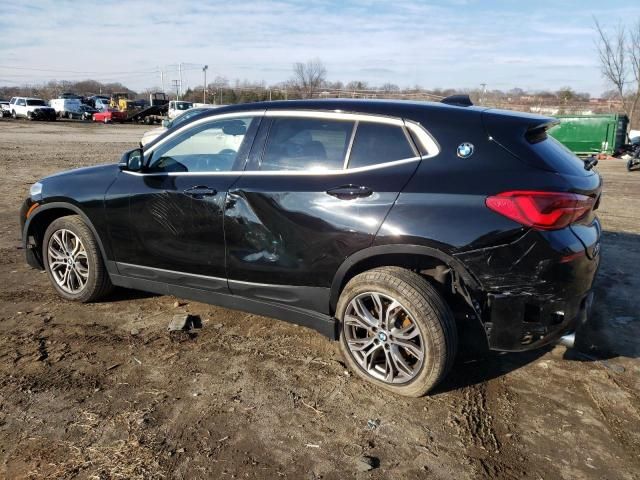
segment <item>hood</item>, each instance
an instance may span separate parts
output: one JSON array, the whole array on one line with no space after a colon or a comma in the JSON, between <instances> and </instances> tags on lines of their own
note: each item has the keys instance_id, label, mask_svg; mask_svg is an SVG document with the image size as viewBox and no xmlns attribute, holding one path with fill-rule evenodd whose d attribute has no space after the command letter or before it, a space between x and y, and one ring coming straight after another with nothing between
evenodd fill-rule
<instances>
[{"instance_id":1,"label":"hood","mask_svg":"<svg viewBox=\"0 0 640 480\"><path fill-rule=\"evenodd\" d=\"M43 178L39 182L46 182L51 179L55 179L56 180L62 177L67 177L72 176L80 178L81 177L90 177L96 175L107 175L112 171L114 175L120 170L117 163L112 164L105 164L93 166L77 168L56 173L52 175Z\"/></svg>"},{"instance_id":2,"label":"hood","mask_svg":"<svg viewBox=\"0 0 640 480\"><path fill-rule=\"evenodd\" d=\"M144 146L150 143L164 133L167 129L164 127L159 127L145 132L142 137L140 143Z\"/></svg>"}]
</instances>

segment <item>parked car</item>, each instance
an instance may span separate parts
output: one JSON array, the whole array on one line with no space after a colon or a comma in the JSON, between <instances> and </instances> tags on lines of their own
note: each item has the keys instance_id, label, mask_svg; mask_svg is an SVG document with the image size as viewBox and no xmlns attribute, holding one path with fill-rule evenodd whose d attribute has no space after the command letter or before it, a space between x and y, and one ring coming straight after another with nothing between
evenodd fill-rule
<instances>
[{"instance_id":1,"label":"parked car","mask_svg":"<svg viewBox=\"0 0 640 480\"><path fill-rule=\"evenodd\" d=\"M171 100L169 103L168 111L168 115L169 119L172 119L183 113L185 111L193 107L193 102Z\"/></svg>"},{"instance_id":2,"label":"parked car","mask_svg":"<svg viewBox=\"0 0 640 480\"><path fill-rule=\"evenodd\" d=\"M13 97L10 102L10 106L11 114L13 118L23 117L32 120L45 120L56 121L56 113L54 109L48 106L44 100L36 98L24 97Z\"/></svg>"},{"instance_id":3,"label":"parked car","mask_svg":"<svg viewBox=\"0 0 640 480\"><path fill-rule=\"evenodd\" d=\"M9 101L4 100L0 100L0 118L8 117L11 116L10 105Z\"/></svg>"},{"instance_id":4,"label":"parked car","mask_svg":"<svg viewBox=\"0 0 640 480\"><path fill-rule=\"evenodd\" d=\"M184 111L179 115L172 119L166 119L162 121L162 126L146 131L143 135L140 141L140 145L144 146L151 142L163 134L167 130L178 127L191 118L210 109L210 107L202 107L198 108L192 108Z\"/></svg>"},{"instance_id":5,"label":"parked car","mask_svg":"<svg viewBox=\"0 0 640 480\"><path fill-rule=\"evenodd\" d=\"M446 98L446 104L359 100L311 100L235 105L199 114L146 146L124 153L121 162L59 173L34 183L20 213L27 263L47 273L55 291L66 300L89 302L104 298L114 285L189 298L299 323L338 340L346 364L360 377L399 394L418 397L433 388L452 368L460 337L467 335L477 344L501 351L523 351L556 341L585 321L592 301L592 286L599 262L601 226L596 216L602 184L599 174L546 134L554 119L515 112L475 107Z\"/></svg>"},{"instance_id":6,"label":"parked car","mask_svg":"<svg viewBox=\"0 0 640 480\"><path fill-rule=\"evenodd\" d=\"M98 113L98 110L86 104L82 104L79 108L78 114L80 115L76 116L76 112L72 114L72 118L78 118L78 117L83 120L92 120L93 116L93 114Z\"/></svg>"},{"instance_id":7,"label":"parked car","mask_svg":"<svg viewBox=\"0 0 640 480\"><path fill-rule=\"evenodd\" d=\"M93 122L111 123L115 121L121 123L127 120L127 112L122 112L116 109L109 108L108 110L100 111L93 114Z\"/></svg>"}]
</instances>

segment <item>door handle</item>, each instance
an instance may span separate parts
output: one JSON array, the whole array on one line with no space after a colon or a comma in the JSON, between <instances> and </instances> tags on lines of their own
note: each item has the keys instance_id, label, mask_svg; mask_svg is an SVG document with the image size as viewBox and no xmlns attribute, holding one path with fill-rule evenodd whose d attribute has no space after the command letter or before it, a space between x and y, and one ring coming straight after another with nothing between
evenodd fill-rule
<instances>
[{"instance_id":1,"label":"door handle","mask_svg":"<svg viewBox=\"0 0 640 480\"><path fill-rule=\"evenodd\" d=\"M190 188L183 191L184 194L190 196L194 198L202 198L206 196L213 196L217 194L217 190L206 186L195 186Z\"/></svg>"},{"instance_id":2,"label":"door handle","mask_svg":"<svg viewBox=\"0 0 640 480\"><path fill-rule=\"evenodd\" d=\"M371 196L374 191L368 187L364 186L350 185L344 185L328 190L326 193L335 197L339 199L346 200Z\"/></svg>"}]
</instances>

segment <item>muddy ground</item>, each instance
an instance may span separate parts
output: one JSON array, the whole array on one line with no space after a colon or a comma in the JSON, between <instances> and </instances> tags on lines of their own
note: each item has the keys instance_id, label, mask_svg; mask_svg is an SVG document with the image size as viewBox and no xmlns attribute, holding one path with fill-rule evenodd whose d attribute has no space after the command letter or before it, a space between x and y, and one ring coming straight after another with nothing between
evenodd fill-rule
<instances>
[{"instance_id":1,"label":"muddy ground","mask_svg":"<svg viewBox=\"0 0 640 480\"><path fill-rule=\"evenodd\" d=\"M237 478L294 479L397 478L640 479L640 315L637 298L640 293L640 172L627 173L623 161L602 161L599 167L606 183L600 214L605 232L594 316L578 337L580 350L601 362L568 352L560 346L529 353L460 358L450 377L429 398L405 399L379 390L347 374L336 345L313 331L286 323L193 302L173 306L178 299L120 290L104 303L80 305L59 300L44 275L25 266L19 246L18 207L30 184L46 174L74 167L117 161L124 150L135 146L145 128L133 126L84 124L80 122L33 123L4 119L0 127L0 478L108 479L113 478ZM203 328L192 335L169 336L166 327L173 314L184 312L202 316ZM371 457L376 468L363 473L362 457Z\"/></svg>"}]
</instances>

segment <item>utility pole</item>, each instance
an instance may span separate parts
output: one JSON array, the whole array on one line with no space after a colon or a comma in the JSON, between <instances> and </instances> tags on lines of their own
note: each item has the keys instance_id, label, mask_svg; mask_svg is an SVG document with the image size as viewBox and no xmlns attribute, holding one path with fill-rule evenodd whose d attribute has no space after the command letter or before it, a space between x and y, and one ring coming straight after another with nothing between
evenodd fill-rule
<instances>
[{"instance_id":1,"label":"utility pole","mask_svg":"<svg viewBox=\"0 0 640 480\"><path fill-rule=\"evenodd\" d=\"M179 65L179 71L180 89L180 93L182 93L182 85L183 81L182 72L182 62L180 62Z\"/></svg>"},{"instance_id":2,"label":"utility pole","mask_svg":"<svg viewBox=\"0 0 640 480\"><path fill-rule=\"evenodd\" d=\"M206 75L208 67L208 65L205 65L203 68L204 79L203 90L203 103L207 104L206 98L207 86Z\"/></svg>"},{"instance_id":3,"label":"utility pole","mask_svg":"<svg viewBox=\"0 0 640 480\"><path fill-rule=\"evenodd\" d=\"M172 80L172 85L176 90L176 100L180 100L180 80L176 79L174 80Z\"/></svg>"},{"instance_id":4,"label":"utility pole","mask_svg":"<svg viewBox=\"0 0 640 480\"><path fill-rule=\"evenodd\" d=\"M486 83L481 83L482 91L480 99L480 104L483 105L484 103L485 96L486 92Z\"/></svg>"},{"instance_id":5,"label":"utility pole","mask_svg":"<svg viewBox=\"0 0 640 480\"><path fill-rule=\"evenodd\" d=\"M164 75L164 74L163 70L160 70L160 74L162 90L163 94L165 92Z\"/></svg>"}]
</instances>

